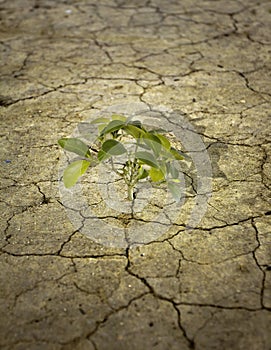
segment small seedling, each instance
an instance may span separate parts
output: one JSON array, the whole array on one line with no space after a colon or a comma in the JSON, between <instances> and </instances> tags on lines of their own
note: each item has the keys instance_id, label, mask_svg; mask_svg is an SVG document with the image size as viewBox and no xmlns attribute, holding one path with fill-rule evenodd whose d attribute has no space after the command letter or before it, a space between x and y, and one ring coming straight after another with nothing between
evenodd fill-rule
<instances>
[{"instance_id":1,"label":"small seedling","mask_svg":"<svg viewBox=\"0 0 271 350\"><path fill-rule=\"evenodd\" d=\"M97 124L98 135L93 145L88 145L78 138L62 138L58 140L59 145L66 150L74 153L80 157L73 161L65 168L63 175L63 180L65 187L69 188L75 185L78 179L86 172L88 168L103 163L110 165L112 171L118 175L125 182L127 189L127 196L131 202L134 198L134 190L139 181L145 180L153 182L159 185L165 183L176 202L180 200L181 193L180 186L179 171L175 163L184 159L183 153L173 148L170 141L163 129L148 130L140 121L120 115L112 115L111 118L98 118L92 121L91 124Z\"/></svg>"}]
</instances>

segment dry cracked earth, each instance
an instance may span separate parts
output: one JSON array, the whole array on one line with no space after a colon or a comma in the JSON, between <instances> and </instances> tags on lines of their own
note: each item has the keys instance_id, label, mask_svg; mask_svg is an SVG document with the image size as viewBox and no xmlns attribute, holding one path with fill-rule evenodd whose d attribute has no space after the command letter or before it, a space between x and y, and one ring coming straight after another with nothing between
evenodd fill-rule
<instances>
[{"instance_id":1,"label":"dry cracked earth","mask_svg":"<svg viewBox=\"0 0 271 350\"><path fill-rule=\"evenodd\" d=\"M197 350L271 350L271 92L271 0L58 0L0 0L1 98L0 159L1 175L0 198L1 217L0 256L0 348L4 350L118 350L122 349ZM180 111L191 124L206 146L212 165L212 194L204 217L193 230L186 230L183 222L174 222L164 235L146 244L123 247L106 246L90 239L72 224L60 197L58 167L62 152L57 145L58 138L71 134L77 125L108 106L138 103L148 109L158 106Z\"/></svg>"}]
</instances>

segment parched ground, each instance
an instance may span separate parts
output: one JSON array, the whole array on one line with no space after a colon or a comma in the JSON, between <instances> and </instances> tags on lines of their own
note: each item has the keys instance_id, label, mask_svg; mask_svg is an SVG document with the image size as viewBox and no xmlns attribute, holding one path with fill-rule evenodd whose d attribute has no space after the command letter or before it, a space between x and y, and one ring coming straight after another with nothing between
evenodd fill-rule
<instances>
[{"instance_id":1,"label":"parched ground","mask_svg":"<svg viewBox=\"0 0 271 350\"><path fill-rule=\"evenodd\" d=\"M0 197L0 348L4 350L179 350L271 350L271 37L271 0L100 0L0 0L1 22L0 28L1 74L0 164L1 172ZM142 245L114 246L109 247L91 240L72 223L59 194L58 168L62 153L57 144L58 138L71 134L78 124L111 105L128 105L135 103L148 108L159 106L182 113L204 142L212 164L212 194L205 215L194 230L187 231L182 223L172 225L164 236ZM91 220L85 222L91 231ZM104 229L105 238L111 233Z\"/></svg>"}]
</instances>

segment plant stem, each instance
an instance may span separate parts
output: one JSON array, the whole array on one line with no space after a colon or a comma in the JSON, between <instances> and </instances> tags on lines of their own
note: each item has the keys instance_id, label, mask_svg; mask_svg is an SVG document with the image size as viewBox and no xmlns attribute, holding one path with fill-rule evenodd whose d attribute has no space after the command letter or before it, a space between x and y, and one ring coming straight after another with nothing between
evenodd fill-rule
<instances>
[{"instance_id":1,"label":"plant stem","mask_svg":"<svg viewBox=\"0 0 271 350\"><path fill-rule=\"evenodd\" d=\"M132 201L133 199L133 186L129 186L128 184L128 197L129 201Z\"/></svg>"},{"instance_id":2,"label":"plant stem","mask_svg":"<svg viewBox=\"0 0 271 350\"><path fill-rule=\"evenodd\" d=\"M124 173L123 178L127 186L128 199L131 201L135 198L133 196L134 188L135 186L138 180L137 181L138 173L138 169L136 161L134 159L133 161L129 160L126 164L126 171L124 171Z\"/></svg>"}]
</instances>

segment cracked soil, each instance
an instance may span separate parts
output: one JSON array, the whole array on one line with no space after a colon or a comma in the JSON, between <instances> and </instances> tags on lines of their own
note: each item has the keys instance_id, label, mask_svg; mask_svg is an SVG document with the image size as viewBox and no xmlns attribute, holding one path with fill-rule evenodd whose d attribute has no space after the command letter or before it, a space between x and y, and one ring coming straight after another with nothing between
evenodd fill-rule
<instances>
[{"instance_id":1,"label":"cracked soil","mask_svg":"<svg viewBox=\"0 0 271 350\"><path fill-rule=\"evenodd\" d=\"M1 25L0 29L1 73L0 96L0 165L1 169L0 198L0 349L5 350L230 350L271 350L271 59L271 0L100 0L0 0ZM82 223L75 227L70 221L59 194L58 168L61 151L57 145L57 139L71 134L77 125L109 105L139 103L147 108L160 105L182 112L203 140L212 163L212 193L206 213L196 228L188 232L180 221L173 223L166 234L144 245L129 245L123 248L105 246L90 239L80 232ZM184 210L189 210L189 201L184 204Z\"/></svg>"}]
</instances>

